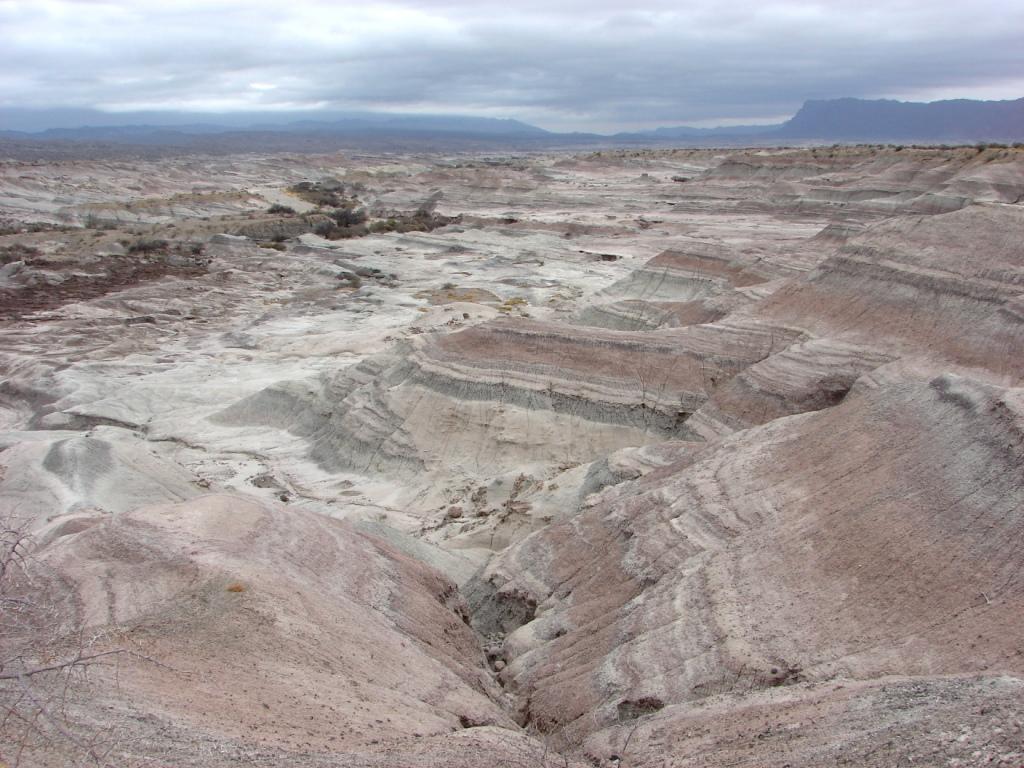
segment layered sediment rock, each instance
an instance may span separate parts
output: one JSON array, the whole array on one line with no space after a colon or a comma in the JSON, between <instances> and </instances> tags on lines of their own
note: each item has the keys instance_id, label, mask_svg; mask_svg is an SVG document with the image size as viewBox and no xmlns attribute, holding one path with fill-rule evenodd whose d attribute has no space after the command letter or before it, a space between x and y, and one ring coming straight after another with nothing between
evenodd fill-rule
<instances>
[{"instance_id":1,"label":"layered sediment rock","mask_svg":"<svg viewBox=\"0 0 1024 768\"><path fill-rule=\"evenodd\" d=\"M588 462L624 446L644 444L653 440L696 436L686 425L687 419L707 401L708 395L749 365L765 359L801 336L786 328L720 323L646 333L628 333L524 320L500 320L413 344L405 353L378 357L314 384L296 383L271 387L215 415L217 423L240 426L259 424L284 429L309 440L312 456L327 469L367 472L411 472L463 465L467 474L499 474L530 463Z\"/></svg>"},{"instance_id":2,"label":"layered sediment rock","mask_svg":"<svg viewBox=\"0 0 1024 768\"><path fill-rule=\"evenodd\" d=\"M237 158L144 162L137 195L125 190L121 166L0 167L0 211L43 230L2 236L7 319L0 320L0 523L29 529L33 601L0 603L6 664L50 664L81 648L117 651L118 671L102 667L68 691L67 727L87 738L105 734L117 759L186 765L433 766L771 766L1019 764L1024 510L1024 216L1024 166L1016 149L842 149L648 152L518 158ZM307 233L269 249L236 233L287 235L266 206L292 203L287 188L323 176L361 187L360 200L377 213L430 206L461 222L426 233L380 233L333 243ZM152 238L201 251L202 268L137 270L112 280L131 243ZM33 722L0 717L0 753L21 738L26 765L81 763L81 740L28 741L11 724ZM105 212L132 231L53 228ZM20 682L0 678L0 706L27 707ZM38 616L7 611L24 604L46 609ZM28 286L42 299L21 307Z\"/></svg>"},{"instance_id":3,"label":"layered sediment rock","mask_svg":"<svg viewBox=\"0 0 1024 768\"><path fill-rule=\"evenodd\" d=\"M1024 263L1019 244L1024 236L1024 223L1016 209L999 206L976 206L943 216L900 218L874 225L839 248L805 281L793 282L764 302L763 316L799 326L814 335L840 337L909 355L924 356L992 370L1002 374L1020 375L1019 351L1024 343L1024 327L1017 307L1024 289Z\"/></svg>"},{"instance_id":4,"label":"layered sediment rock","mask_svg":"<svg viewBox=\"0 0 1024 768\"><path fill-rule=\"evenodd\" d=\"M534 606L529 622L506 626L504 678L522 706L522 717L545 729L564 730L580 736L675 704L672 729L702 715L696 704L709 697L808 682L879 679L889 675L942 676L1002 671L1021 674L1017 630L1023 598L1016 542L1023 532L1021 467L1024 438L1020 392L890 366L862 378L842 404L816 413L785 419L729 437L682 462L610 490L575 519L538 532L499 556L489 567L477 595L484 605L523 604ZM634 738L633 753L657 752L657 746Z\"/></svg>"}]
</instances>

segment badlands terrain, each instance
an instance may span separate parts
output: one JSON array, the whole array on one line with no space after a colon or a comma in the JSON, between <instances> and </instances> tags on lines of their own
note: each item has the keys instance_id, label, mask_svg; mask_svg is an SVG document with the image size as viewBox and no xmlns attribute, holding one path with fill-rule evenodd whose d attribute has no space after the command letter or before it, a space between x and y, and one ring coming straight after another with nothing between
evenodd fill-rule
<instances>
[{"instance_id":1,"label":"badlands terrain","mask_svg":"<svg viewBox=\"0 0 1024 768\"><path fill-rule=\"evenodd\" d=\"M1024 765L1024 150L839 147L791 150L695 150L506 155L247 155L2 161L0 168L0 518L4 530L0 604L0 762L7 766L719 767Z\"/></svg>"}]
</instances>

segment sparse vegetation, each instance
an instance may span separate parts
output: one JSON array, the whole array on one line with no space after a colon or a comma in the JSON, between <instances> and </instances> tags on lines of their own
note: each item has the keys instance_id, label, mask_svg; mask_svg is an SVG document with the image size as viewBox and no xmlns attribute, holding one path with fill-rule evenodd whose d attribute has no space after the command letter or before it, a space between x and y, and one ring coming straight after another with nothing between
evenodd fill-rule
<instances>
[{"instance_id":1,"label":"sparse vegetation","mask_svg":"<svg viewBox=\"0 0 1024 768\"><path fill-rule=\"evenodd\" d=\"M147 254L159 252L166 252L169 247L168 241L161 239L151 239L143 238L127 244L127 252L130 254Z\"/></svg>"},{"instance_id":2,"label":"sparse vegetation","mask_svg":"<svg viewBox=\"0 0 1024 768\"><path fill-rule=\"evenodd\" d=\"M339 227L346 228L353 227L365 223L368 217L364 209L340 208L327 214L337 223Z\"/></svg>"},{"instance_id":3,"label":"sparse vegetation","mask_svg":"<svg viewBox=\"0 0 1024 768\"><path fill-rule=\"evenodd\" d=\"M369 229L363 224L358 224L350 226L339 226L335 223L331 221L325 221L315 225L314 232L325 239L334 240L346 239L363 236L369 233Z\"/></svg>"},{"instance_id":4,"label":"sparse vegetation","mask_svg":"<svg viewBox=\"0 0 1024 768\"><path fill-rule=\"evenodd\" d=\"M334 208L347 206L352 204L352 200L344 197L344 184L336 180L325 180L320 182L300 182L289 189L290 192L305 201L320 207Z\"/></svg>"},{"instance_id":5,"label":"sparse vegetation","mask_svg":"<svg viewBox=\"0 0 1024 768\"><path fill-rule=\"evenodd\" d=\"M117 228L117 223L108 219L104 219L94 213L88 213L83 220L83 227L87 229L111 231Z\"/></svg>"},{"instance_id":6,"label":"sparse vegetation","mask_svg":"<svg viewBox=\"0 0 1024 768\"><path fill-rule=\"evenodd\" d=\"M296 213L295 209L285 205L274 203L267 210L267 214L278 215L295 215Z\"/></svg>"},{"instance_id":7,"label":"sparse vegetation","mask_svg":"<svg viewBox=\"0 0 1024 768\"><path fill-rule=\"evenodd\" d=\"M356 193L365 189L361 182L346 186L343 182L328 179L320 182L302 182L291 187L290 191L297 196L318 206L318 210L304 218L312 224L313 231L319 236L332 240L346 239L373 234L416 232L427 232L458 221L458 217L448 217L437 214L428 206L422 207L411 213L396 211L379 211L372 213L360 205ZM328 216L332 221L310 221L316 216ZM346 188L351 192L351 196L344 195Z\"/></svg>"},{"instance_id":8,"label":"sparse vegetation","mask_svg":"<svg viewBox=\"0 0 1024 768\"><path fill-rule=\"evenodd\" d=\"M461 217L446 217L422 208L411 214L398 214L373 222L370 226L370 231L376 233L396 232L400 233L411 232L429 232L433 230L459 221Z\"/></svg>"},{"instance_id":9,"label":"sparse vegetation","mask_svg":"<svg viewBox=\"0 0 1024 768\"><path fill-rule=\"evenodd\" d=\"M0 521L0 703L0 764L14 768L21 765L55 764L105 767L117 764L111 756L118 744L113 728L98 728L76 716L76 703L84 696L90 670L117 665L125 657L149 662L153 660L129 648L111 644L104 633L67 632L59 617L61 609L43 588L47 575L34 556L36 543L28 532L28 522L7 516Z\"/></svg>"},{"instance_id":10,"label":"sparse vegetation","mask_svg":"<svg viewBox=\"0 0 1024 768\"><path fill-rule=\"evenodd\" d=\"M0 265L11 263L17 261L29 261L41 257L42 255L41 251L37 248L18 243L8 246L0 246Z\"/></svg>"},{"instance_id":11,"label":"sparse vegetation","mask_svg":"<svg viewBox=\"0 0 1024 768\"><path fill-rule=\"evenodd\" d=\"M381 233L394 232L399 230L399 223L397 219L393 218L389 218L376 221L371 224L369 228L372 233Z\"/></svg>"},{"instance_id":12,"label":"sparse vegetation","mask_svg":"<svg viewBox=\"0 0 1024 768\"><path fill-rule=\"evenodd\" d=\"M326 213L329 220L319 220L314 225L313 231L319 236L332 240L360 237L371 234L418 232L428 232L458 221L460 217L447 217L421 209L411 214L394 213L386 217L372 221L365 209L340 208Z\"/></svg>"},{"instance_id":13,"label":"sparse vegetation","mask_svg":"<svg viewBox=\"0 0 1024 768\"><path fill-rule=\"evenodd\" d=\"M521 314L525 314L522 309L527 306L529 302L523 297L519 296L515 296L504 300L498 307L498 311L504 314L510 314L517 310Z\"/></svg>"}]
</instances>

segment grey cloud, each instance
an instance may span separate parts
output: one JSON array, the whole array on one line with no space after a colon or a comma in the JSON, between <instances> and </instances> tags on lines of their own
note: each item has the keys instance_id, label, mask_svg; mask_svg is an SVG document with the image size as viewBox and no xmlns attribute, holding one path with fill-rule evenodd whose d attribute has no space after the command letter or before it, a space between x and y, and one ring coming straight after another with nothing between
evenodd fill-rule
<instances>
[{"instance_id":1,"label":"grey cloud","mask_svg":"<svg viewBox=\"0 0 1024 768\"><path fill-rule=\"evenodd\" d=\"M968 6L944 0L928 3L863 1L852 7L801 1L721 4L708 2L564 2L479 2L407 0L401 3L352 5L294 0L290 3L228 0L177 3L50 0L46 2L0 2L0 26L6 43L0 51L0 107L179 108L198 105L227 110L323 105L333 109L431 110L521 117L548 127L606 130L647 125L766 118L792 113L808 97L907 95L922 92L971 96L974 89L1023 88L1024 8L986 0Z\"/></svg>"}]
</instances>

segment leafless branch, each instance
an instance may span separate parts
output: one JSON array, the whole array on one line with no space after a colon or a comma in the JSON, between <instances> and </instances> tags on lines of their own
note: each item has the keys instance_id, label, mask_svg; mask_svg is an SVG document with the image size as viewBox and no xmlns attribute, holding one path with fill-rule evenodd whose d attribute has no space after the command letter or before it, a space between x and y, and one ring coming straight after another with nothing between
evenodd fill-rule
<instances>
[{"instance_id":1,"label":"leafless branch","mask_svg":"<svg viewBox=\"0 0 1024 768\"><path fill-rule=\"evenodd\" d=\"M22 679L47 672L88 666L100 658L129 653L123 648L90 654L77 653L75 657L61 662L11 673L0 672L0 680L7 680Z\"/></svg>"}]
</instances>

